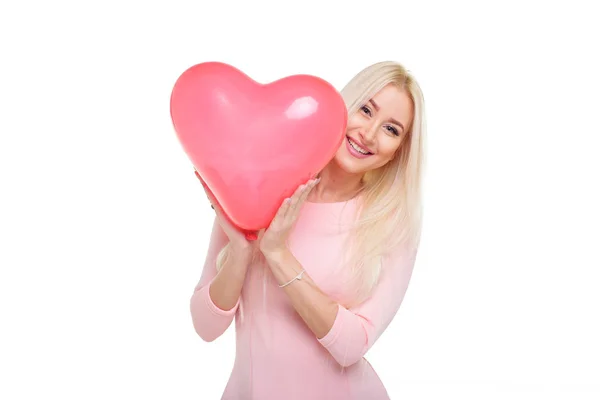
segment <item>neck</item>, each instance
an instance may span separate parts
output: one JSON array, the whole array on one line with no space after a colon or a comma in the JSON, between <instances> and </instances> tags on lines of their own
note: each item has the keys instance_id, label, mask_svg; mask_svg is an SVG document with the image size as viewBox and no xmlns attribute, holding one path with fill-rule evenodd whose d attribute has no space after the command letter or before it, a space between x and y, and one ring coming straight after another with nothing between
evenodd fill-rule
<instances>
[{"instance_id":1,"label":"neck","mask_svg":"<svg viewBox=\"0 0 600 400\"><path fill-rule=\"evenodd\" d=\"M347 172L340 168L333 159L319 174L321 180L317 186L312 190L309 197L309 201L317 203L338 202L350 200L356 196L362 188L362 174L352 174Z\"/></svg>"}]
</instances>

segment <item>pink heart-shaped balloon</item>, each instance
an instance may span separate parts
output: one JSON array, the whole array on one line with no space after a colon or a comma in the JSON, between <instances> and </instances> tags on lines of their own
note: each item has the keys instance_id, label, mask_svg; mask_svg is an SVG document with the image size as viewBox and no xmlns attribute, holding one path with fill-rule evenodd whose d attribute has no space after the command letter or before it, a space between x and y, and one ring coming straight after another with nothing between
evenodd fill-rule
<instances>
[{"instance_id":1,"label":"pink heart-shaped balloon","mask_svg":"<svg viewBox=\"0 0 600 400\"><path fill-rule=\"evenodd\" d=\"M256 231L267 228L285 198L291 196L298 186L315 176L334 156L344 139L347 120L347 109L339 92L325 80L311 75L294 75L266 84L260 84L232 66L217 62L205 62L187 69L176 81L171 96L171 116L177 136L185 152L231 222L243 231Z\"/></svg>"}]
</instances>

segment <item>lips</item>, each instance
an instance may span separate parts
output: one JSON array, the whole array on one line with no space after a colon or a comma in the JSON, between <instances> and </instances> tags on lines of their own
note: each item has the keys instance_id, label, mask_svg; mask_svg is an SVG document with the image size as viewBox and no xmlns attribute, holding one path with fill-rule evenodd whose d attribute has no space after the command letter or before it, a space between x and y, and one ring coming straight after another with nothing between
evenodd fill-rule
<instances>
[{"instance_id":1,"label":"lips","mask_svg":"<svg viewBox=\"0 0 600 400\"><path fill-rule=\"evenodd\" d=\"M351 137L347 136L347 139L350 145L356 150L362 154L367 155L372 155L373 153L368 149L361 145L353 139Z\"/></svg>"}]
</instances>

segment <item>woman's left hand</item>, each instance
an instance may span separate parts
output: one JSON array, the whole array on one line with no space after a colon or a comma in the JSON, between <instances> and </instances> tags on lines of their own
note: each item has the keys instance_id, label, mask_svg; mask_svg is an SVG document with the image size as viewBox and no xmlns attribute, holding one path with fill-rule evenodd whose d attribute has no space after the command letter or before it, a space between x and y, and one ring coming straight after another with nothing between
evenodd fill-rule
<instances>
[{"instance_id":1,"label":"woman's left hand","mask_svg":"<svg viewBox=\"0 0 600 400\"><path fill-rule=\"evenodd\" d=\"M287 249L287 240L302 207L312 189L317 185L321 178L309 180L306 184L300 185L291 197L284 200L277 213L271 222L268 228L264 231L260 240L260 250L267 258L270 254L274 254Z\"/></svg>"}]
</instances>

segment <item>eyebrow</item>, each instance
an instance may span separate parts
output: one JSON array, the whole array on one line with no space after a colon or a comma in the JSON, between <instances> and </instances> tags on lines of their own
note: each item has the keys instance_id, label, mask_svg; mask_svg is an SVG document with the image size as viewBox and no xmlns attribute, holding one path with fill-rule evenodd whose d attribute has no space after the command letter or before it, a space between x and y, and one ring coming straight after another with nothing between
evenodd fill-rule
<instances>
[{"instance_id":1,"label":"eyebrow","mask_svg":"<svg viewBox=\"0 0 600 400\"><path fill-rule=\"evenodd\" d=\"M403 124L396 120L392 118L389 121L395 124L400 126L402 129L404 133L405 129L405 128ZM373 99L370 99L369 101L377 111L380 109Z\"/></svg>"}]
</instances>

